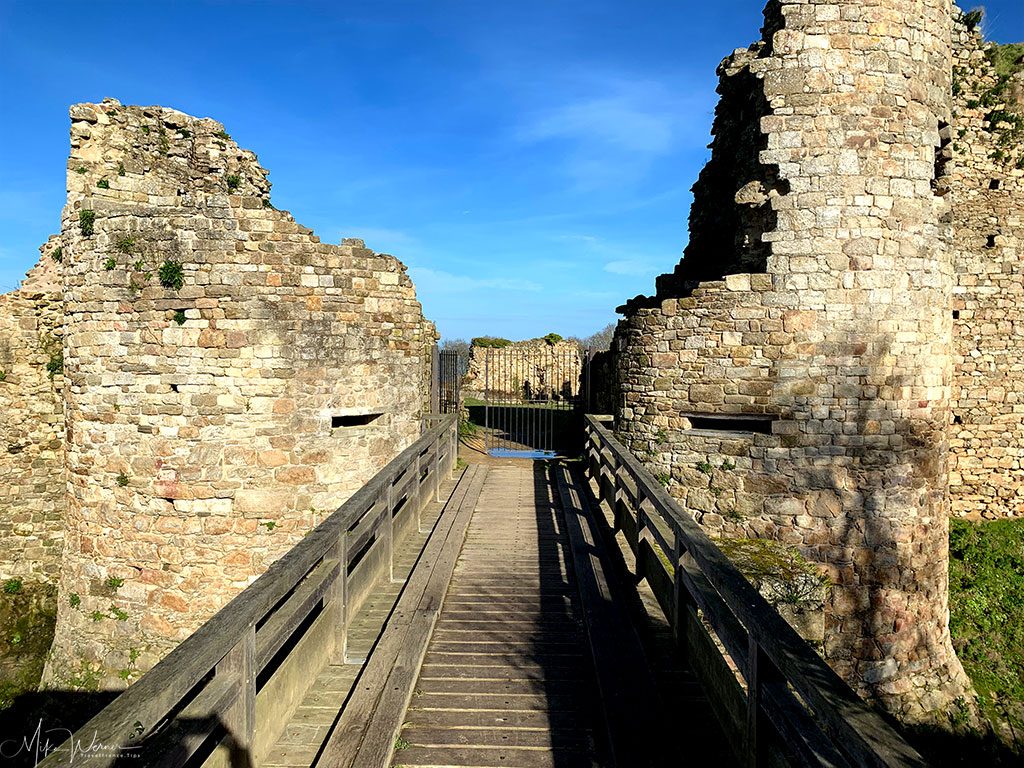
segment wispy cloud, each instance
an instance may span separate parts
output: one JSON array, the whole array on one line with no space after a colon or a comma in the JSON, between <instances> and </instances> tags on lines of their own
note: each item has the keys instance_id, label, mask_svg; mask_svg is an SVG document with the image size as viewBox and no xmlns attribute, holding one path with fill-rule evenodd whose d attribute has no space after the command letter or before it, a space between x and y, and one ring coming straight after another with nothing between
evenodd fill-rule
<instances>
[{"instance_id":1,"label":"wispy cloud","mask_svg":"<svg viewBox=\"0 0 1024 768\"><path fill-rule=\"evenodd\" d=\"M543 285L526 279L511 277L472 277L424 267L410 267L410 273L419 291L432 294L449 293L462 293L485 290L512 292L537 292L543 290Z\"/></svg>"},{"instance_id":2,"label":"wispy cloud","mask_svg":"<svg viewBox=\"0 0 1024 768\"><path fill-rule=\"evenodd\" d=\"M396 252L395 255L400 255L400 251L413 249L419 246L419 239L401 230L381 227L361 226L348 226L341 231L341 238L359 238L364 240L367 247L379 252Z\"/></svg>"},{"instance_id":3,"label":"wispy cloud","mask_svg":"<svg viewBox=\"0 0 1024 768\"><path fill-rule=\"evenodd\" d=\"M603 266L604 271L612 274L634 276L646 276L651 274L657 269L650 260L632 258L630 259L621 259L608 262Z\"/></svg>"},{"instance_id":4,"label":"wispy cloud","mask_svg":"<svg viewBox=\"0 0 1024 768\"><path fill-rule=\"evenodd\" d=\"M673 151L699 131L706 134L704 101L678 94L659 82L612 76L597 82L589 82L565 89L565 94L559 103L527 114L515 131L515 139L525 144L560 143L565 144L561 169L578 188L588 190L634 182L645 176L655 159Z\"/></svg>"}]
</instances>

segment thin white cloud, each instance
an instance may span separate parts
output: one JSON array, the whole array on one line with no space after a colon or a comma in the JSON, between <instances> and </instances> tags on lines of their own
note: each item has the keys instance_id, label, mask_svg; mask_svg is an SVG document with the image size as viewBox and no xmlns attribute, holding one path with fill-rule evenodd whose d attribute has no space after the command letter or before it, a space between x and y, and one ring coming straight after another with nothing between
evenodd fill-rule
<instances>
[{"instance_id":1,"label":"thin white cloud","mask_svg":"<svg viewBox=\"0 0 1024 768\"><path fill-rule=\"evenodd\" d=\"M561 138L600 145L629 152L661 154L672 147L674 117L670 113L657 111L653 106L639 103L629 93L618 96L583 100L568 103L536 116L520 128L519 139L530 142Z\"/></svg>"},{"instance_id":2,"label":"thin white cloud","mask_svg":"<svg viewBox=\"0 0 1024 768\"><path fill-rule=\"evenodd\" d=\"M539 292L544 287L535 282L520 278L505 277L483 278L455 274L425 267L410 267L410 273L419 292L432 295L446 293L463 293L484 290L515 292Z\"/></svg>"},{"instance_id":3,"label":"thin white cloud","mask_svg":"<svg viewBox=\"0 0 1024 768\"><path fill-rule=\"evenodd\" d=\"M656 81L631 79L613 76L579 83L554 105L528 113L514 131L515 140L525 144L565 144L561 169L579 189L613 188L638 181L647 175L654 161L707 132L704 101L696 96L683 96Z\"/></svg>"},{"instance_id":4,"label":"thin white cloud","mask_svg":"<svg viewBox=\"0 0 1024 768\"><path fill-rule=\"evenodd\" d=\"M640 276L646 276L652 274L656 269L650 261L642 259L621 259L607 262L603 268L606 272L617 275Z\"/></svg>"},{"instance_id":5,"label":"thin white cloud","mask_svg":"<svg viewBox=\"0 0 1024 768\"><path fill-rule=\"evenodd\" d=\"M364 240L367 247L379 252L397 252L416 248L419 244L417 238L401 230L379 227L357 226L343 228L341 235L344 238L358 238Z\"/></svg>"}]
</instances>

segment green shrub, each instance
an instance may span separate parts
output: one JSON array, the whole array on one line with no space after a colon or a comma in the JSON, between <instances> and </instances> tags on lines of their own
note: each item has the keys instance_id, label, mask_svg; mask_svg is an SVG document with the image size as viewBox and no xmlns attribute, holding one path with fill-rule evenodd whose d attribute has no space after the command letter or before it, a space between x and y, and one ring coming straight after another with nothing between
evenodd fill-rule
<instances>
[{"instance_id":1,"label":"green shrub","mask_svg":"<svg viewBox=\"0 0 1024 768\"><path fill-rule=\"evenodd\" d=\"M112 576L107 578L106 583L107 588L115 592L124 585L124 579Z\"/></svg>"},{"instance_id":2,"label":"green shrub","mask_svg":"<svg viewBox=\"0 0 1024 768\"><path fill-rule=\"evenodd\" d=\"M969 30L974 30L983 20L985 13L984 8L978 7L966 13L964 20L966 25Z\"/></svg>"},{"instance_id":3,"label":"green shrub","mask_svg":"<svg viewBox=\"0 0 1024 768\"><path fill-rule=\"evenodd\" d=\"M234 191L238 189L241 183L241 177L236 174L230 174L225 177L228 189L231 191Z\"/></svg>"},{"instance_id":4,"label":"green shrub","mask_svg":"<svg viewBox=\"0 0 1024 768\"><path fill-rule=\"evenodd\" d=\"M717 539L716 544L746 578L758 589L766 586L766 598L771 604L804 605L820 601L824 596L824 591L831 582L795 548L774 540L745 538Z\"/></svg>"},{"instance_id":5,"label":"green shrub","mask_svg":"<svg viewBox=\"0 0 1024 768\"><path fill-rule=\"evenodd\" d=\"M129 479L126 473L122 471L116 478L116 484L120 487L126 487L129 483Z\"/></svg>"},{"instance_id":6,"label":"green shrub","mask_svg":"<svg viewBox=\"0 0 1024 768\"><path fill-rule=\"evenodd\" d=\"M104 269L107 271L113 271L116 267L116 260L112 257L108 257L104 263Z\"/></svg>"},{"instance_id":7,"label":"green shrub","mask_svg":"<svg viewBox=\"0 0 1024 768\"><path fill-rule=\"evenodd\" d=\"M100 179L96 184L97 187L103 189L109 189L110 187L109 181L106 179Z\"/></svg>"},{"instance_id":8,"label":"green shrub","mask_svg":"<svg viewBox=\"0 0 1024 768\"><path fill-rule=\"evenodd\" d=\"M126 235L121 237L116 241L115 246L119 252L126 254L130 253L133 249L135 245L135 240L131 237Z\"/></svg>"},{"instance_id":9,"label":"green shrub","mask_svg":"<svg viewBox=\"0 0 1024 768\"><path fill-rule=\"evenodd\" d=\"M88 209L82 209L79 214L79 222L81 234L86 237L91 237L94 233L95 211Z\"/></svg>"},{"instance_id":10,"label":"green shrub","mask_svg":"<svg viewBox=\"0 0 1024 768\"><path fill-rule=\"evenodd\" d=\"M73 608L77 609L81 604L81 600L80 596L76 593L72 593L69 597L69 605Z\"/></svg>"},{"instance_id":11,"label":"green shrub","mask_svg":"<svg viewBox=\"0 0 1024 768\"><path fill-rule=\"evenodd\" d=\"M226 131L222 130L215 133L214 136L225 141L231 140L231 137Z\"/></svg>"},{"instance_id":12,"label":"green shrub","mask_svg":"<svg viewBox=\"0 0 1024 768\"><path fill-rule=\"evenodd\" d=\"M143 134L149 135L151 128L147 125L143 125L141 129Z\"/></svg>"},{"instance_id":13,"label":"green shrub","mask_svg":"<svg viewBox=\"0 0 1024 768\"><path fill-rule=\"evenodd\" d=\"M552 332L542 337L543 341L552 346L563 340L563 338L561 335Z\"/></svg>"},{"instance_id":14,"label":"green shrub","mask_svg":"<svg viewBox=\"0 0 1024 768\"><path fill-rule=\"evenodd\" d=\"M484 336L471 339L471 345L476 347L487 348L504 348L514 343L507 339L496 337Z\"/></svg>"},{"instance_id":15,"label":"green shrub","mask_svg":"<svg viewBox=\"0 0 1024 768\"><path fill-rule=\"evenodd\" d=\"M187 319L186 315L184 310L175 310L173 317L174 322L179 326L184 325Z\"/></svg>"},{"instance_id":16,"label":"green shrub","mask_svg":"<svg viewBox=\"0 0 1024 768\"><path fill-rule=\"evenodd\" d=\"M87 172L87 168L84 166L78 166L80 167L76 168L76 173L81 174L79 175L84 174Z\"/></svg>"},{"instance_id":17,"label":"green shrub","mask_svg":"<svg viewBox=\"0 0 1024 768\"><path fill-rule=\"evenodd\" d=\"M158 273L159 281L163 287L176 290L180 290L184 284L184 276L182 264L180 262L168 259L160 267Z\"/></svg>"},{"instance_id":18,"label":"green shrub","mask_svg":"<svg viewBox=\"0 0 1024 768\"><path fill-rule=\"evenodd\" d=\"M3 590L5 594L16 594L20 592L23 586L23 582L17 578L12 578L7 580L3 584Z\"/></svg>"},{"instance_id":19,"label":"green shrub","mask_svg":"<svg viewBox=\"0 0 1024 768\"><path fill-rule=\"evenodd\" d=\"M57 263L61 263L63 259L63 251L62 247L58 246L51 254L51 258Z\"/></svg>"},{"instance_id":20,"label":"green shrub","mask_svg":"<svg viewBox=\"0 0 1024 768\"><path fill-rule=\"evenodd\" d=\"M126 171L123 162L119 163L117 171L118 175L122 177L126 175Z\"/></svg>"}]
</instances>

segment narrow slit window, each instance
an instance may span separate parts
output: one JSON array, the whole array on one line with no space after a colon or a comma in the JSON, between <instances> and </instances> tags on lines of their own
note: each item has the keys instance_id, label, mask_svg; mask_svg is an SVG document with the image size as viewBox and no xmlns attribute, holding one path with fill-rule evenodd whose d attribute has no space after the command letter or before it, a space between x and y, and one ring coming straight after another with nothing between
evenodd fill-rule
<instances>
[{"instance_id":1,"label":"narrow slit window","mask_svg":"<svg viewBox=\"0 0 1024 768\"><path fill-rule=\"evenodd\" d=\"M992 234L987 236L986 244L986 248L995 248L996 244L996 235Z\"/></svg>"},{"instance_id":2,"label":"narrow slit window","mask_svg":"<svg viewBox=\"0 0 1024 768\"><path fill-rule=\"evenodd\" d=\"M765 416L741 414L737 415L711 414L687 414L686 418L690 423L690 429L726 432L753 432L767 434L771 434L773 421L771 417Z\"/></svg>"},{"instance_id":3,"label":"narrow slit window","mask_svg":"<svg viewBox=\"0 0 1024 768\"><path fill-rule=\"evenodd\" d=\"M331 428L335 429L367 426L384 414L381 413L368 413L364 414L336 415L331 417Z\"/></svg>"}]
</instances>

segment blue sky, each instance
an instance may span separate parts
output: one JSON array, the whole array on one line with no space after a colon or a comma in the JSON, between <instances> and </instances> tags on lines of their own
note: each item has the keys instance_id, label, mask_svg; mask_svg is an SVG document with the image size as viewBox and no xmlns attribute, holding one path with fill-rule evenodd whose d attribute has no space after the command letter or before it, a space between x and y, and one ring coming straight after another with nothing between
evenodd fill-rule
<instances>
[{"instance_id":1,"label":"blue sky","mask_svg":"<svg viewBox=\"0 0 1024 768\"><path fill-rule=\"evenodd\" d=\"M5 113L0 121L0 290L13 289L37 257L37 246L59 227L68 147L68 104L111 96L127 104L160 104L220 120L240 145L256 151L271 174L274 202L329 242L362 236L373 249L393 253L408 264L426 311L447 338L492 334L522 339L547 333L586 335L615 320L614 308L629 297L652 290L654 276L674 267L685 244L691 185L705 160L715 101L715 68L725 54L758 38L763 0L717 2L594 0L290 2L207 2L0 0L0 92ZM1002 42L1024 40L1024 17L1019 0L989 2L988 36Z\"/></svg>"}]
</instances>

